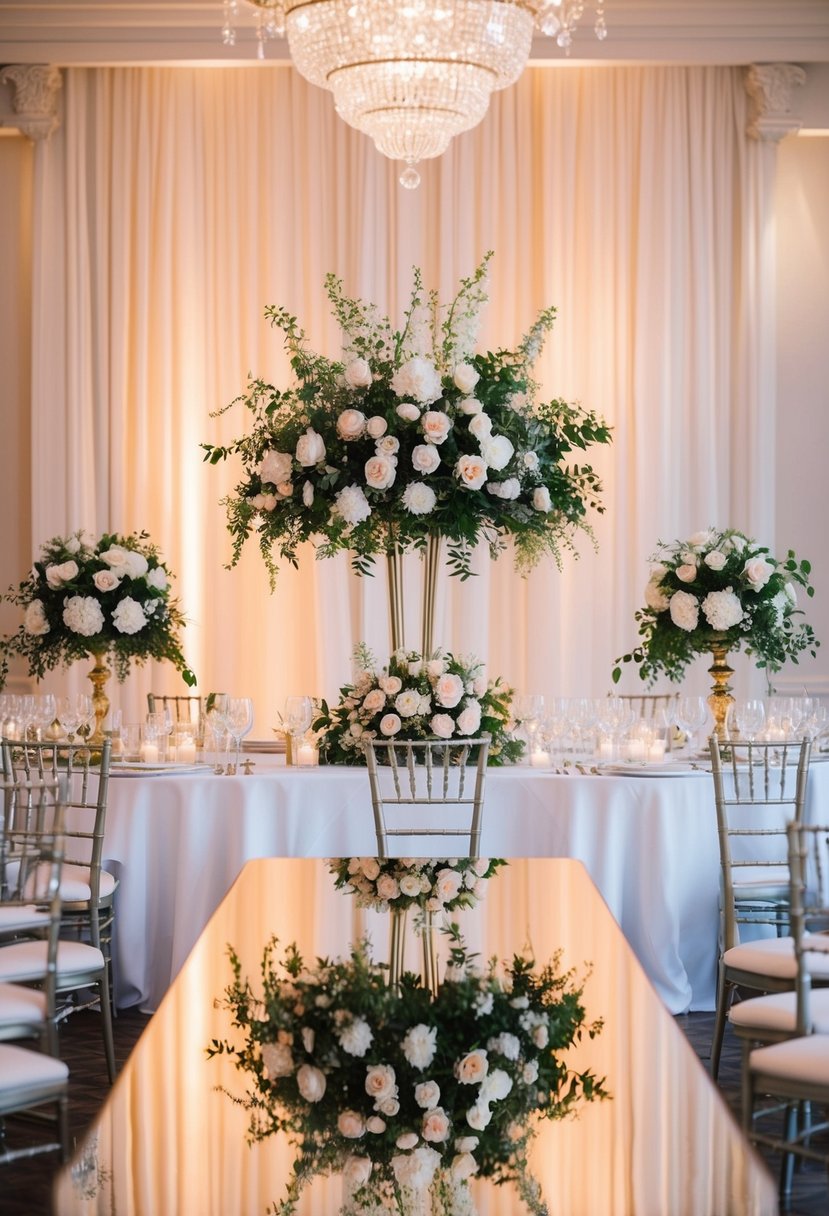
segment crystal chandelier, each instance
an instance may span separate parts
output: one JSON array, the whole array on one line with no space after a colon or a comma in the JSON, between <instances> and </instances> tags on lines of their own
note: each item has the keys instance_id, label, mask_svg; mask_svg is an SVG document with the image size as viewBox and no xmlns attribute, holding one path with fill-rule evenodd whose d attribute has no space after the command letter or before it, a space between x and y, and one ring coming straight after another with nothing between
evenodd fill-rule
<instances>
[{"instance_id":1,"label":"crystal chandelier","mask_svg":"<svg viewBox=\"0 0 829 1216\"><path fill-rule=\"evenodd\" d=\"M295 67L309 82L332 91L337 113L350 125L370 136L382 155L407 163L399 181L409 189L419 185L418 161L442 155L453 136L477 126L487 112L491 92L513 85L527 65L534 29L551 38L569 54L575 31L586 10L581 0L393 0L243 0L255 9L260 58L267 38L286 36ZM224 0L223 42L233 46L238 0ZM607 35L603 2L595 5L594 35L602 41Z\"/></svg>"}]
</instances>

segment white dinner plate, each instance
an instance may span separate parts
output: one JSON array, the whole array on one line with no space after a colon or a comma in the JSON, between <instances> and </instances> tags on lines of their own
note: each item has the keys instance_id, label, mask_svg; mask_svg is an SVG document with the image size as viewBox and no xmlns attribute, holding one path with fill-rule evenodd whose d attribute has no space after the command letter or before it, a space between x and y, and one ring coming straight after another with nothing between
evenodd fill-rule
<instances>
[{"instance_id":1,"label":"white dinner plate","mask_svg":"<svg viewBox=\"0 0 829 1216\"><path fill-rule=\"evenodd\" d=\"M698 766L692 767L681 762L651 763L627 763L613 764L601 766L600 771L606 775L662 778L667 777L710 776L710 771Z\"/></svg>"},{"instance_id":2,"label":"white dinner plate","mask_svg":"<svg viewBox=\"0 0 829 1216\"><path fill-rule=\"evenodd\" d=\"M204 773L212 771L212 766L205 763L180 763L175 761L161 762L136 762L115 763L111 766L110 775L128 777L158 775L178 775Z\"/></svg>"}]
</instances>

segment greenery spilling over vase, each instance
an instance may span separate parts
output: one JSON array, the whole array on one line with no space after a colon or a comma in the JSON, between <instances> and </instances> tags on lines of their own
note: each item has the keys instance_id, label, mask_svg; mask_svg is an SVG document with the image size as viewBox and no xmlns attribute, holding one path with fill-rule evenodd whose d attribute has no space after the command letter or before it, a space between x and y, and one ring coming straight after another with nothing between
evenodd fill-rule
<instances>
[{"instance_id":1,"label":"greenery spilling over vase","mask_svg":"<svg viewBox=\"0 0 829 1216\"><path fill-rule=\"evenodd\" d=\"M0 640L0 687L6 679L10 657L20 655L27 661L30 674L42 679L46 672L91 656L112 660L118 679L124 680L132 662L143 663L150 659L172 662L189 686L197 683L181 651L180 634L185 620L171 594L171 573L145 532L122 535L107 532L95 540L80 530L66 537L55 537L44 544L27 578L3 597L24 609L24 619L16 633Z\"/></svg>"},{"instance_id":2,"label":"greenery spilling over vase","mask_svg":"<svg viewBox=\"0 0 829 1216\"><path fill-rule=\"evenodd\" d=\"M698 653L711 653L714 644L724 651L742 649L755 659L757 666L776 673L789 658L796 663L804 650L814 655L819 644L798 607L797 586L802 587L810 598L815 592L809 581L812 566L789 549L785 560L776 559L766 547L735 529L717 530L713 528L693 534L690 539L658 544L645 594L645 607L636 612L641 642L631 653L621 656L617 663L637 663L640 677L652 684L660 672L677 682ZM621 667L617 665L613 672L613 681L620 679Z\"/></svg>"},{"instance_id":3,"label":"greenery spilling over vase","mask_svg":"<svg viewBox=\"0 0 829 1216\"><path fill-rule=\"evenodd\" d=\"M341 1213L351 1216L410 1216L423 1210L423 1192L429 1192L433 1216L467 1216L473 1209L467 1183L474 1175L515 1184L528 1209L539 1216L548 1211L538 1184L529 1171L526 1152L540 1121L570 1115L581 1101L607 1097L603 1084L591 1071L571 1072L561 1055L585 1034L594 1037L602 1023L586 1021L581 987L572 972L561 973L558 956L543 969L517 955L501 977L494 966L477 970L454 926L450 960L440 992L433 997L412 974L403 975L399 989L388 986L385 969L372 963L363 945L345 961L320 960L310 969L292 945L277 963L275 938L265 950L260 991L242 978L240 960L230 951L234 977L223 1002L240 1034L235 1041L213 1040L208 1055L230 1054L250 1085L243 1096L230 1095L250 1113L248 1132L251 1143L284 1132L296 1147L294 1171L282 1200L272 1209L279 1216L292 1214L303 1190L315 1175L344 1174L346 1198Z\"/></svg>"},{"instance_id":4,"label":"greenery spilling over vase","mask_svg":"<svg viewBox=\"0 0 829 1216\"><path fill-rule=\"evenodd\" d=\"M380 671L369 650L361 645L355 652L355 682L340 689L340 701L331 708L324 699L312 726L319 736L320 759L325 763L365 764L364 743L371 737L391 742L435 738L448 740L490 735L488 762L494 766L518 761L524 749L524 742L515 735L511 707L514 691L499 679L487 680L483 665L473 658L456 657L441 651L426 659L414 651L397 650Z\"/></svg>"},{"instance_id":5,"label":"greenery spilling over vase","mask_svg":"<svg viewBox=\"0 0 829 1216\"><path fill-rule=\"evenodd\" d=\"M355 570L368 573L375 555L425 546L429 534L447 537L449 571L468 577L472 549L484 540L495 557L512 536L518 569L525 573L547 552L560 564L563 549L572 548L579 529L590 533L589 512L601 512L599 476L579 455L592 445L610 442L610 430L596 414L558 399L542 403L530 372L556 316L553 307L542 312L515 350L475 353L481 308L485 303L489 253L447 307L441 307L435 292L425 292L418 269L401 329L395 330L371 303L345 296L342 281L329 274L324 289L345 336L343 360L331 360L310 350L296 318L283 308L269 307L265 314L282 334L297 384L282 390L258 378L251 381L247 392L217 414L241 402L252 416L250 430L227 446L204 444L205 458L214 464L232 455L240 456L245 474L225 503L235 565L248 538L255 534L273 586L280 558L296 566L299 544L312 540L320 557L349 549Z\"/></svg>"},{"instance_id":6,"label":"greenery spilling over vase","mask_svg":"<svg viewBox=\"0 0 829 1216\"><path fill-rule=\"evenodd\" d=\"M334 875L336 888L352 892L359 906L382 912L397 908L438 914L473 908L485 895L488 882L505 863L502 859L439 858L394 858L353 857L329 859L329 871Z\"/></svg>"}]
</instances>

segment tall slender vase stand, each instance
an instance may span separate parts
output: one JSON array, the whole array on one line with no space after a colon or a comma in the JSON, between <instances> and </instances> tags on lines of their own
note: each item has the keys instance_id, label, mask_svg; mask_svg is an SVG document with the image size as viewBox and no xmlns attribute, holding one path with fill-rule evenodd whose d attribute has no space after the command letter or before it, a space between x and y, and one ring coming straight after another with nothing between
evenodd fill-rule
<instances>
[{"instance_id":1,"label":"tall slender vase stand","mask_svg":"<svg viewBox=\"0 0 829 1216\"><path fill-rule=\"evenodd\" d=\"M712 691L707 699L709 707L714 718L716 736L721 743L728 740L726 722L728 712L734 701L729 680L734 671L727 663L729 646L726 640L714 639L710 642L710 649L714 660L709 670L713 683Z\"/></svg>"},{"instance_id":2,"label":"tall slender vase stand","mask_svg":"<svg viewBox=\"0 0 829 1216\"><path fill-rule=\"evenodd\" d=\"M88 743L95 744L102 744L105 738L103 724L110 709L110 702L105 690L106 684L111 675L111 670L106 666L105 662L107 651L97 651L92 653L95 661L95 667L87 674L93 686L92 701L95 718L95 726Z\"/></svg>"}]
</instances>

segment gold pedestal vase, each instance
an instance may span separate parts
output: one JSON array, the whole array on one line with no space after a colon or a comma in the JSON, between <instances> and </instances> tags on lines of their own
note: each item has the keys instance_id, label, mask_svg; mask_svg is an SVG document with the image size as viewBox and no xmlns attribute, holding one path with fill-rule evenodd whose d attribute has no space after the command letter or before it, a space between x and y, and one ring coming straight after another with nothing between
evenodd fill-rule
<instances>
[{"instance_id":1,"label":"gold pedestal vase","mask_svg":"<svg viewBox=\"0 0 829 1216\"><path fill-rule=\"evenodd\" d=\"M423 553L422 615L420 654L425 659L431 657L435 649L434 632L437 583L442 559L442 536L429 533ZM405 647L405 620L403 574L403 550L395 545L387 553L389 626L392 652Z\"/></svg>"},{"instance_id":2,"label":"gold pedestal vase","mask_svg":"<svg viewBox=\"0 0 829 1216\"><path fill-rule=\"evenodd\" d=\"M714 730L719 741L724 742L728 739L726 721L729 709L734 702L731 686L728 681L733 674L733 669L728 665L727 658L730 647L726 637L720 637L711 639L709 646L714 661L708 670L713 680L712 690L707 699L715 723Z\"/></svg>"},{"instance_id":3,"label":"gold pedestal vase","mask_svg":"<svg viewBox=\"0 0 829 1216\"><path fill-rule=\"evenodd\" d=\"M437 997L439 989L438 959L435 941L435 926L432 912L426 909L419 911L415 920L416 932L421 941L422 959L421 977L423 986L431 993L433 998ZM408 909L392 904L389 910L390 924L388 957L389 961L389 986L399 992L401 978L405 970L405 950Z\"/></svg>"},{"instance_id":4,"label":"gold pedestal vase","mask_svg":"<svg viewBox=\"0 0 829 1216\"><path fill-rule=\"evenodd\" d=\"M105 690L106 684L111 675L111 671L105 664L108 651L96 651L92 653L95 661L95 667L87 674L93 686L92 701L95 718L95 727L88 741L93 744L102 744L105 738L103 724L110 709L110 702Z\"/></svg>"}]
</instances>

